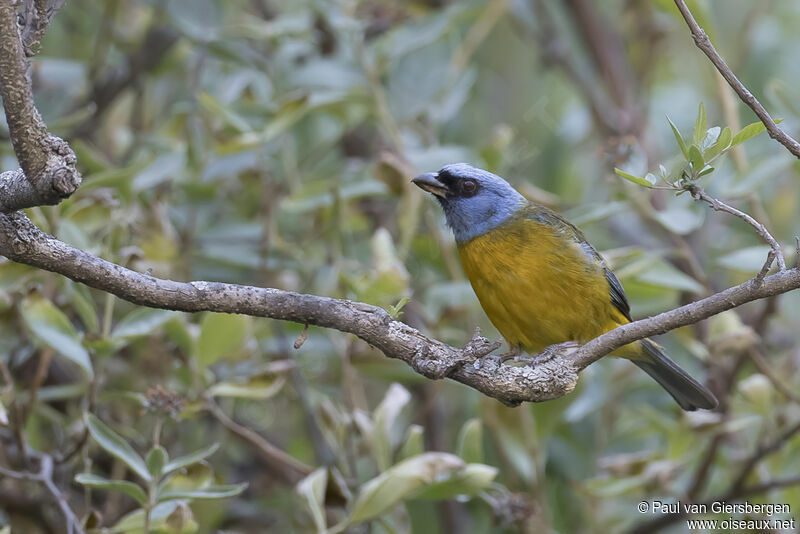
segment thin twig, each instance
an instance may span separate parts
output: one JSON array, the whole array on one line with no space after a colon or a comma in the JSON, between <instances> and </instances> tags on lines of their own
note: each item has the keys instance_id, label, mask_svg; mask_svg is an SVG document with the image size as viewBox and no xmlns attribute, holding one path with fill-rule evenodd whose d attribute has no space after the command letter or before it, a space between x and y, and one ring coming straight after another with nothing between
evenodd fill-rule
<instances>
[{"instance_id":1,"label":"thin twig","mask_svg":"<svg viewBox=\"0 0 800 534\"><path fill-rule=\"evenodd\" d=\"M768 456L781 449L785 443L800 431L800 421L785 430L770 442L757 448L747 459L740 470L737 476L726 491L718 495L704 501L707 506L714 502L730 501L764 493L774 489L796 485L800 484L800 476L794 476L752 485L745 485L746 480L758 463ZM666 514L651 520L640 523L630 530L627 534L651 534L672 524L690 515L686 506L681 506L677 513ZM692 498L690 502L696 502Z\"/></svg>"},{"instance_id":2,"label":"thin twig","mask_svg":"<svg viewBox=\"0 0 800 534\"><path fill-rule=\"evenodd\" d=\"M34 377L28 389L29 391L30 399L24 411L24 416L22 424L24 426L34 409L37 402L38 393L39 389L46 379L55 352L51 347L46 347L41 350Z\"/></svg>"},{"instance_id":3,"label":"thin twig","mask_svg":"<svg viewBox=\"0 0 800 534\"><path fill-rule=\"evenodd\" d=\"M747 88L740 81L716 50L705 32L698 24L683 0L674 0L685 21L689 27L696 45L707 56L744 103L749 106L764 124L770 136L788 149L795 157L800 158L800 143L780 129L763 106Z\"/></svg>"},{"instance_id":4,"label":"thin twig","mask_svg":"<svg viewBox=\"0 0 800 534\"><path fill-rule=\"evenodd\" d=\"M758 447L754 453L750 455L743 465L730 487L728 494L732 496L737 494L745 485L746 480L760 461L781 449L784 444L796 434L800 431L800 421L787 428L772 440Z\"/></svg>"},{"instance_id":5,"label":"thin twig","mask_svg":"<svg viewBox=\"0 0 800 534\"><path fill-rule=\"evenodd\" d=\"M784 272L786 268L785 260L780 245L763 224L758 221L751 216L709 195L701 188L695 185L689 185L687 188L693 198L705 201L716 211L722 211L741 218L753 227L759 236L769 244L774 259L777 259L779 271ZM762 270L768 271L773 259L769 256ZM762 274L758 280L763 279Z\"/></svg>"},{"instance_id":6,"label":"thin twig","mask_svg":"<svg viewBox=\"0 0 800 534\"><path fill-rule=\"evenodd\" d=\"M762 374L766 376L778 391L779 391L788 399L795 403L800 404L800 397L788 386L784 383L778 375L771 367L761 351L755 345L746 350L749 357Z\"/></svg>"},{"instance_id":7,"label":"thin twig","mask_svg":"<svg viewBox=\"0 0 800 534\"><path fill-rule=\"evenodd\" d=\"M67 534L85 534L85 531L81 525L81 522L70 507L65 497L53 481L52 477L53 473L53 458L49 455L40 453L30 454L39 459L40 465L40 469L38 473L34 473L25 471L14 471L0 466L0 475L11 478L22 480L27 480L42 483L55 500L66 520Z\"/></svg>"},{"instance_id":8,"label":"thin twig","mask_svg":"<svg viewBox=\"0 0 800 534\"><path fill-rule=\"evenodd\" d=\"M293 484L298 482L312 471L311 467L298 460L271 443L265 438L253 430L236 422L230 417L213 401L209 401L207 405L208 410L225 428L245 441L257 451L259 456L269 468L287 482Z\"/></svg>"}]
</instances>

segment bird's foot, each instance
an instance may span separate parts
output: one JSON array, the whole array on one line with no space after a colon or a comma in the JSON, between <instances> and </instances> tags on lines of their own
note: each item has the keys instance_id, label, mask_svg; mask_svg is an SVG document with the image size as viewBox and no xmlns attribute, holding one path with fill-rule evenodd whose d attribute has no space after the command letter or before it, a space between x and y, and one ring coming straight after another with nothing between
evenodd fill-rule
<instances>
[{"instance_id":1,"label":"bird's foot","mask_svg":"<svg viewBox=\"0 0 800 534\"><path fill-rule=\"evenodd\" d=\"M511 359L516 360L520 357L522 350L518 347L509 346L509 350L507 352L495 355L496 354L488 354L475 361L474 366L476 368L480 368L485 362L492 362L497 365L499 365Z\"/></svg>"},{"instance_id":2,"label":"bird's foot","mask_svg":"<svg viewBox=\"0 0 800 534\"><path fill-rule=\"evenodd\" d=\"M568 341L545 347L542 351L533 357L528 359L526 363L531 366L536 366L542 364L551 360L558 355L571 350L577 349L580 345L580 344L574 341Z\"/></svg>"}]
</instances>

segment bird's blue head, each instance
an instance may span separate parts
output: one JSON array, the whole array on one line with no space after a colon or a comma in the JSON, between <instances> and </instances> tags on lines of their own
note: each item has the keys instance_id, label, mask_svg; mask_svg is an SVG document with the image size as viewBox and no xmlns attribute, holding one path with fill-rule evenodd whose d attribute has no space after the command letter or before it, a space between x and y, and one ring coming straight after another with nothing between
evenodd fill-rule
<instances>
[{"instance_id":1,"label":"bird's blue head","mask_svg":"<svg viewBox=\"0 0 800 534\"><path fill-rule=\"evenodd\" d=\"M527 202L524 197L502 178L492 173L464 163L446 165L439 172L422 174L411 181L422 189L434 195L443 207L447 222L453 231L456 241L462 243L481 235L497 227L505 221Z\"/></svg>"}]
</instances>

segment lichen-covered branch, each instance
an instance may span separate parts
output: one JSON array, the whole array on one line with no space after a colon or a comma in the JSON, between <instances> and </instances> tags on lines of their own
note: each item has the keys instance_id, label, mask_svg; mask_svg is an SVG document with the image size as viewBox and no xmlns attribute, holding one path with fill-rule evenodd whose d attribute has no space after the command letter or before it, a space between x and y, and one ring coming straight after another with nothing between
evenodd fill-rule
<instances>
[{"instance_id":1,"label":"lichen-covered branch","mask_svg":"<svg viewBox=\"0 0 800 534\"><path fill-rule=\"evenodd\" d=\"M353 334L382 351L386 356L404 361L422 375L434 379L451 378L510 405L551 400L567 394L574 388L580 371L604 355L632 341L694 323L747 302L783 293L800 287L800 270L790 269L759 280L754 279L701 300L656 316L622 326L595 339L578 349L560 353L536 366L512 366L489 360L475 362L499 346L477 335L463 348L453 347L424 335L417 330L393 318L381 308L362 303L273 289L205 281L183 282L162 279L130 270L72 247L42 232L21 213L0 216L0 254L13 260L67 276L71 279L110 293L138 305L190 312L211 311L264 317L329 328Z\"/></svg>"},{"instance_id":2,"label":"lichen-covered branch","mask_svg":"<svg viewBox=\"0 0 800 534\"><path fill-rule=\"evenodd\" d=\"M76 157L67 143L60 138L50 135L34 103L31 85L27 76L27 62L14 3L9 0L0 0L0 89L12 144L21 169L0 174L0 212L8 212L39 205L56 204L73 193L81 183L81 177L76 168Z\"/></svg>"}]
</instances>

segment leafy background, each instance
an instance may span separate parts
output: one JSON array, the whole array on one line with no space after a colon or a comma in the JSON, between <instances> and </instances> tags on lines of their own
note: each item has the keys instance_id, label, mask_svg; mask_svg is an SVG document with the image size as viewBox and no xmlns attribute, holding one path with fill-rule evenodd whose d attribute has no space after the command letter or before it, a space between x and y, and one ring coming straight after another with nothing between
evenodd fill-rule
<instances>
[{"instance_id":1,"label":"leafy background","mask_svg":"<svg viewBox=\"0 0 800 534\"><path fill-rule=\"evenodd\" d=\"M28 215L49 234L112 261L165 278L229 281L353 299L383 306L426 333L455 345L465 344L475 326L497 338L468 285L438 207L409 184L409 177L457 161L469 161L505 176L528 197L562 210L609 260L627 290L635 318L663 311L749 278L760 269L768 249L747 225L681 195L638 187L613 174L615 165L636 176L684 164L665 114L690 141L699 103L704 103L709 126L729 126L734 134L755 117L732 96L694 44L671 1L609 1L588 10L609 34L611 61L599 61L576 17L587 4L514 1L353 1L71 0L55 18L31 67L37 102L52 132L71 141L85 179L78 193L58 206L33 209ZM89 526L115 532L142 532L142 512L129 486L78 485L97 476L148 485L130 465L164 467L156 442L172 458L221 444L218 451L178 473L180 493L152 512L151 532L314 532L333 527L358 532L620 532L652 517L636 512L638 501L686 495L710 446L716 449L700 499L724 493L745 458L800 410L747 356L758 346L786 392L800 388L797 294L749 305L660 338L676 360L712 385L724 402L721 413L683 413L659 387L627 362L604 360L586 370L576 391L561 400L511 409L453 382L430 382L348 335L312 328L299 350L292 347L304 326L243 317L142 309L57 276L5 261L0 264L0 353L14 380L0 391L3 443L19 439L58 458L57 481ZM792 2L736 2L689 3L724 57L788 131L799 131L800 115L791 88L800 84L795 51L800 45L800 6ZM699 184L766 223L781 242L791 243L799 224L798 162L762 133L723 158ZM0 518L24 532L59 532L56 506L34 515L10 495L20 491L30 499L48 499L35 484L1 479ZM800 440L794 437L758 466L750 478L756 482L796 471ZM800 490L792 486L750 499L800 507ZM4 121L0 121L2 170L16 168ZM597 118L598 109L634 121L616 131ZM609 64L622 64L626 86L615 88ZM219 500L221 489L248 482L240 495ZM566 76L556 43L579 75ZM88 411L101 421L87 440ZM291 457L264 453L264 440ZM595 92L603 104L593 109L585 95Z\"/></svg>"}]
</instances>

